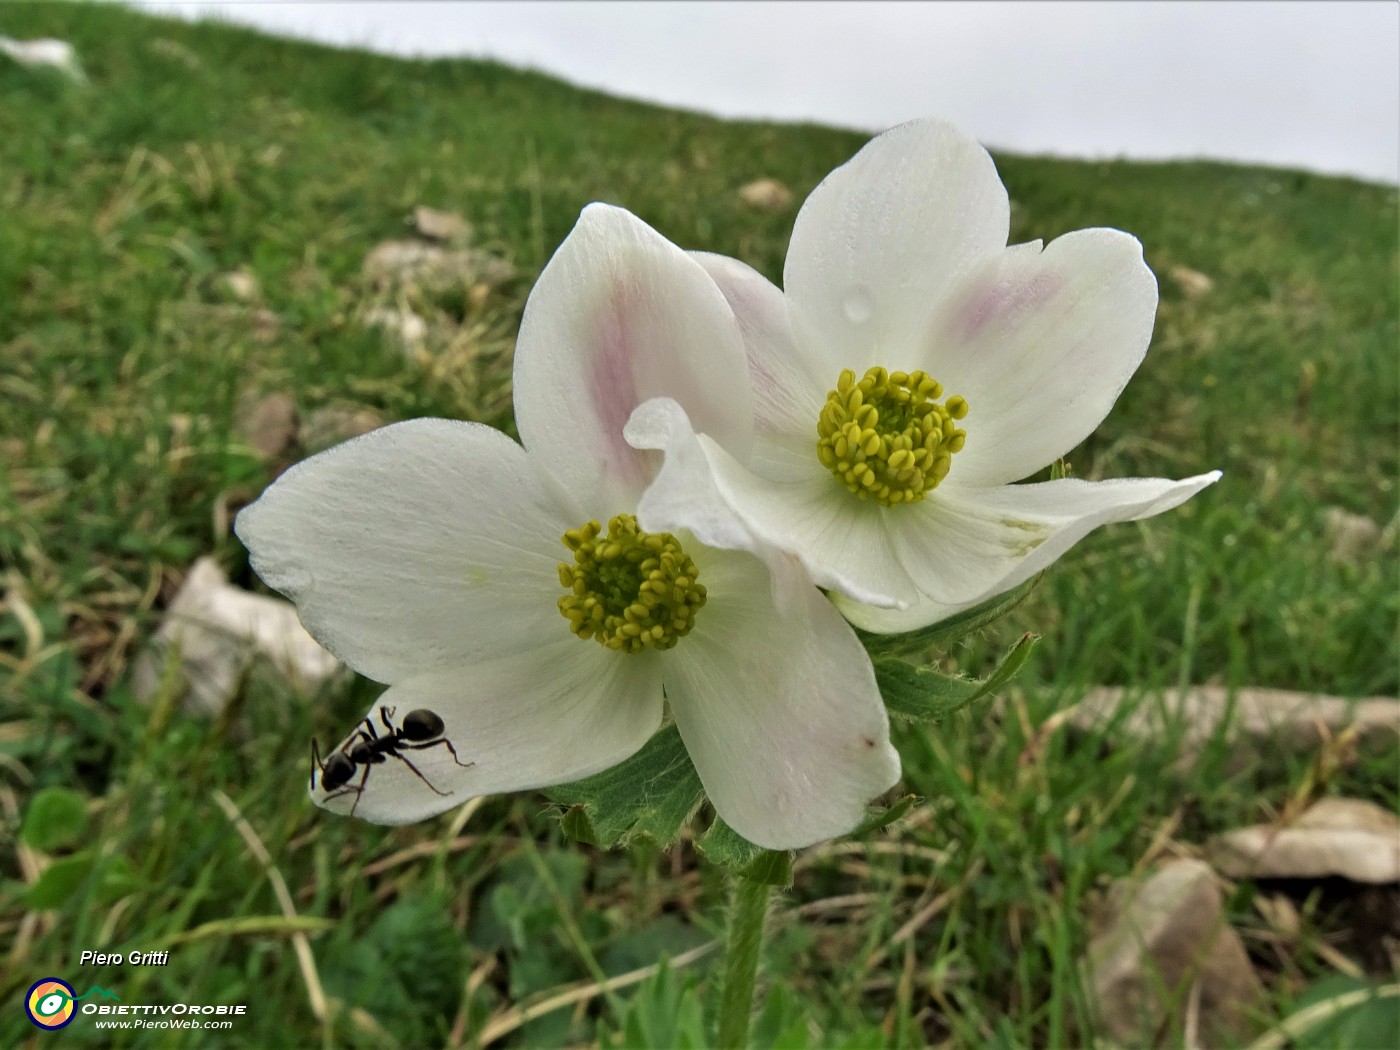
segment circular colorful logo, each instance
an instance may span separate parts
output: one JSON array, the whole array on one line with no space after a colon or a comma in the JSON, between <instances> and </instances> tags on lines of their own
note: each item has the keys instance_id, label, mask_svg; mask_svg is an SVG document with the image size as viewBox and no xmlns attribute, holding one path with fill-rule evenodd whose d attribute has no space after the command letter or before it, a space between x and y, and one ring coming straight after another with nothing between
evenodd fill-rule
<instances>
[{"instance_id":1,"label":"circular colorful logo","mask_svg":"<svg viewBox=\"0 0 1400 1050\"><path fill-rule=\"evenodd\" d=\"M54 1030L67 1026L72 1020L76 1011L74 1005L75 991L67 982L56 978L44 978L34 983L28 991L25 1002L26 1013L33 1024L45 1030Z\"/></svg>"}]
</instances>

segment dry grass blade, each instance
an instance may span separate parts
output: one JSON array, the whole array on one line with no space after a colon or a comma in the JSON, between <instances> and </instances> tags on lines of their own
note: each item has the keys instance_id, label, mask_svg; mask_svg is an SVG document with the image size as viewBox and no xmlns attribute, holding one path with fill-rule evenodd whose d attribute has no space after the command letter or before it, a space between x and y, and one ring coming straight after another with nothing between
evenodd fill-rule
<instances>
[{"instance_id":1,"label":"dry grass blade","mask_svg":"<svg viewBox=\"0 0 1400 1050\"><path fill-rule=\"evenodd\" d=\"M216 788L212 794L216 802L225 813L261 865L272 886L283 916L295 922L299 917L285 881L254 829L248 823L232 799ZM325 1026L328 1015L325 995L321 985L314 958L305 933L297 930L292 936L293 946L307 991L310 1007L318 1020Z\"/></svg>"},{"instance_id":2,"label":"dry grass blade","mask_svg":"<svg viewBox=\"0 0 1400 1050\"><path fill-rule=\"evenodd\" d=\"M600 982L589 982L575 986L528 1007L517 1007L503 1013L488 1022L477 1038L477 1045L484 1047L510 1034L529 1022L555 1011L640 982L655 974L661 968L659 962ZM719 945L719 941L712 941L668 960L671 969L680 969L697 961L715 950Z\"/></svg>"},{"instance_id":3,"label":"dry grass blade","mask_svg":"<svg viewBox=\"0 0 1400 1050\"><path fill-rule=\"evenodd\" d=\"M1371 999L1383 999L1400 997L1400 982L1375 989L1360 989L1344 993L1315 1004L1294 1014L1249 1045L1248 1050L1282 1050L1316 1027L1343 1011L1359 1005Z\"/></svg>"}]
</instances>

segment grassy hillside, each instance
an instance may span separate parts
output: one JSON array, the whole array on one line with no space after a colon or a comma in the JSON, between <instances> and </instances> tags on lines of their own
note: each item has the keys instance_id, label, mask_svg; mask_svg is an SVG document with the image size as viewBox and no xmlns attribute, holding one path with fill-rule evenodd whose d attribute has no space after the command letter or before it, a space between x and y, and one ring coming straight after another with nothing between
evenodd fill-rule
<instances>
[{"instance_id":1,"label":"grassy hillside","mask_svg":"<svg viewBox=\"0 0 1400 1050\"><path fill-rule=\"evenodd\" d=\"M0 998L0 1040L10 1046L33 1031L13 1004L32 981L49 974L116 987L126 1002L250 1002L234 1033L99 1033L80 1020L63 1037L73 1045L228 1046L474 1045L488 1019L576 980L626 971L705 943L722 892L687 845L668 855L603 855L564 841L539 796L490 799L469 812L394 831L327 816L303 801L308 737L338 738L375 695L363 681L303 698L265 674L249 677L230 716L213 723L134 702L128 668L196 556L213 553L237 583L259 587L227 523L274 475L235 429L241 397L286 391L304 418L324 405L363 405L388 420L440 414L508 427L512 338L530 282L590 200L624 205L682 246L737 255L778 279L792 219L804 195L864 138L819 127L727 122L620 100L486 62L400 60L271 39L243 29L154 20L109 6L3 5L0 35L69 39L91 78L86 88L0 60L0 667ZM1350 562L1330 557L1329 507L1393 523L1397 504L1397 217L1395 189L1296 172L1200 163L1090 163L999 155L1018 241L1103 224L1139 235L1164 292L1152 351L1105 426L1069 458L1080 477L1225 471L1225 480L1171 516L1102 532L1064 559L1016 615L946 657L946 667L975 672L1027 628L1045 635L1030 668L1008 699L947 721L938 732L900 731L906 788L932 800L873 851L817 854L803 866L775 926L766 967L780 1007L769 1028L806 1017L813 1046L1067 1046L1081 1041L1086 1007L1076 970L1094 903L1110 879L1130 872L1163 831L1189 847L1313 793L1344 792L1396 806L1393 759L1233 761L1223 741L1186 772L1174 770L1172 749L1036 729L1093 684L1247 683L1363 697L1397 692L1395 548ZM420 203L466 216L476 248L512 262L516 278L410 292L403 303L430 321L426 350L408 355L364 316L387 299L360 270L377 242L410 236L408 217ZM13 837L35 793L48 785L78 789L89 803L83 845L105 858L46 911L25 903L36 860ZM645 1021L668 988L658 980L537 1017L500 1045L576 1045ZM1317 944L1346 937L1346 918L1316 907L1286 953L1254 941L1277 1016L1334 964ZM229 797L268 850L303 919L324 993L361 1009L323 1024L271 880L215 798ZM83 948L172 950L166 968L99 971L76 964ZM736 189L762 176L792 187L793 205L773 213L743 207ZM244 303L222 279L236 268L255 276L261 293ZM1239 924L1260 924L1244 888L1229 903ZM943 892L948 897L893 948L889 939ZM1194 293L1181 267L1211 279Z\"/></svg>"}]
</instances>

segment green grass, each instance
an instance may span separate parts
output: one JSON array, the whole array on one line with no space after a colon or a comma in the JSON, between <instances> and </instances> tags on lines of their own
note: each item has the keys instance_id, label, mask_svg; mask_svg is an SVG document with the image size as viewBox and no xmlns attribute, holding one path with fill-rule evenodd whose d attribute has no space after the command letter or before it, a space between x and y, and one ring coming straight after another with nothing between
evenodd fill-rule
<instances>
[{"instance_id":1,"label":"green grass","mask_svg":"<svg viewBox=\"0 0 1400 1050\"><path fill-rule=\"evenodd\" d=\"M308 737L337 738L374 698L362 681L303 698L262 670L249 676L229 717L214 723L133 701L126 672L193 559L211 552L240 584L259 587L226 523L272 476L233 431L241 392L287 390L304 413L337 400L366 404L392 419L441 414L508 427L511 338L532 279L589 200L623 204L680 245L737 255L778 278L795 207L773 215L743 209L736 188L766 175L804 194L864 140L824 127L731 123L619 100L485 62L409 62L265 38L247 30L158 21L110 7L5 5L0 33L70 39L93 81L87 89L0 63L0 485L0 952L0 1044L29 1038L17 998L45 974L115 989L126 1002L248 1002L233 1033L100 1033L80 1019L61 1037L72 1046L472 1046L489 1019L601 970L619 974L695 948L713 936L724 888L685 842L670 853L603 854L565 841L541 796L502 797L412 828L383 829L329 816L304 802ZM1365 696L1397 692L1395 548L1355 566L1332 563L1323 521L1329 505L1389 523L1397 507L1397 218L1395 189L1295 172L1200 163L1089 163L1000 155L1018 241L1103 224L1138 234L1164 287L1153 351L1104 427L1069 458L1080 477L1225 471L1224 481L1169 516L1101 532L1064 559L1015 615L945 656L945 667L977 673L1027 628L1045 636L1017 687L935 729L897 729L907 789L929 801L870 848L811 854L775 918L763 968L773 995L757 1044L852 1046L1066 1047L1086 1041L1086 1003L1076 967L1108 881L1133 871L1160 832L1187 848L1311 793L1341 792L1397 806L1393 756L1233 761L1223 740L1186 773L1174 770L1172 745L1037 728L1095 682L1153 688L1207 680ZM469 216L477 244L513 260L522 277L483 296L456 291L414 302L451 340L438 356L408 358L356 319L371 295L359 263L422 202ZM687 969L541 1016L492 1045L573 1046L625 1031L646 1042L671 1037L669 1002L694 1019L718 972L712 955ZM27 903L37 857L15 837L36 791L54 785L82 793L86 828L53 856L91 850L102 859L43 912ZM1351 948L1346 900L1306 907L1302 934L1281 948L1248 936L1279 1017L1332 967L1318 940ZM323 921L308 940L325 993L363 1011L320 1023L272 882L217 799L228 796L269 852L300 917ZM217 279L237 266L255 274L278 325L269 336ZM79 951L169 949L166 968L79 968ZM1208 273L1214 290L1190 299L1166 276L1175 265ZM1229 901L1246 931L1262 927L1247 885Z\"/></svg>"}]
</instances>

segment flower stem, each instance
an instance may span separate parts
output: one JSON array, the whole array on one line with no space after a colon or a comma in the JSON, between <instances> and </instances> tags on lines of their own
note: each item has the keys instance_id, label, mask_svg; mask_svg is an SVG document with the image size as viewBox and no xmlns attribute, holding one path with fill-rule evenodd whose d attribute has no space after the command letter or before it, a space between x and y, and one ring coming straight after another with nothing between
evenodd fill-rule
<instances>
[{"instance_id":1,"label":"flower stem","mask_svg":"<svg viewBox=\"0 0 1400 1050\"><path fill-rule=\"evenodd\" d=\"M766 883L738 877L734 888L728 926L726 966L719 1016L718 1045L723 1050L739 1050L746 1046L753 1005L755 980L770 886Z\"/></svg>"}]
</instances>

